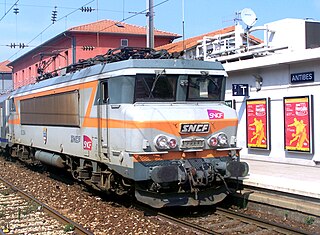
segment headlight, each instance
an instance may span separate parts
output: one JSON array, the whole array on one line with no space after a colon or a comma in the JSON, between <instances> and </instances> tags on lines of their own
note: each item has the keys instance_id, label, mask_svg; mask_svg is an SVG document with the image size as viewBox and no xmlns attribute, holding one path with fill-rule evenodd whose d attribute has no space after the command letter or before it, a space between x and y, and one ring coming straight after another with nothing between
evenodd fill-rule
<instances>
[{"instance_id":1,"label":"headlight","mask_svg":"<svg viewBox=\"0 0 320 235\"><path fill-rule=\"evenodd\" d=\"M168 137L163 135L160 135L155 138L154 143L157 149L162 150L170 149L174 149L177 145L177 143L176 139Z\"/></svg>"},{"instance_id":2,"label":"headlight","mask_svg":"<svg viewBox=\"0 0 320 235\"><path fill-rule=\"evenodd\" d=\"M218 145L218 141L216 137L214 136L210 138L209 137L207 144L208 142L208 145L212 147L216 147Z\"/></svg>"},{"instance_id":3,"label":"headlight","mask_svg":"<svg viewBox=\"0 0 320 235\"><path fill-rule=\"evenodd\" d=\"M207 141L208 145L211 147L216 147L227 146L228 144L228 139L226 134L224 133L219 133L221 134L216 134L210 137Z\"/></svg>"},{"instance_id":4,"label":"headlight","mask_svg":"<svg viewBox=\"0 0 320 235\"><path fill-rule=\"evenodd\" d=\"M217 138L220 146L224 146L228 144L228 139L226 134L222 133L220 134L219 134Z\"/></svg>"},{"instance_id":5,"label":"headlight","mask_svg":"<svg viewBox=\"0 0 320 235\"><path fill-rule=\"evenodd\" d=\"M177 142L175 138L174 140L173 138L169 140L169 146L172 150L173 149L177 146Z\"/></svg>"}]
</instances>

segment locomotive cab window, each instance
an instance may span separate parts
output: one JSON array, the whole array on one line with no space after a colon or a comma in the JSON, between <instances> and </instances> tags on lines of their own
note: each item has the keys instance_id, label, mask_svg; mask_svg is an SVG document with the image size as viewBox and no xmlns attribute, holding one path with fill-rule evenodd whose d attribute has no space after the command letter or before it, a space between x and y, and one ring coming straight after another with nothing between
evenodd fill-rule
<instances>
[{"instance_id":1,"label":"locomotive cab window","mask_svg":"<svg viewBox=\"0 0 320 235\"><path fill-rule=\"evenodd\" d=\"M135 101L137 102L142 101L146 102L161 101L175 101L176 87L177 82L178 78L178 75L169 75L165 74L165 70L155 74L138 74L136 78L135 91Z\"/></svg>"},{"instance_id":2,"label":"locomotive cab window","mask_svg":"<svg viewBox=\"0 0 320 235\"><path fill-rule=\"evenodd\" d=\"M190 76L188 82L188 95L187 99L190 100L198 100L198 101L202 100L215 101L219 101L224 99L223 94L223 92L225 84L225 78L223 77L217 77L206 75L201 75L199 76Z\"/></svg>"}]
</instances>

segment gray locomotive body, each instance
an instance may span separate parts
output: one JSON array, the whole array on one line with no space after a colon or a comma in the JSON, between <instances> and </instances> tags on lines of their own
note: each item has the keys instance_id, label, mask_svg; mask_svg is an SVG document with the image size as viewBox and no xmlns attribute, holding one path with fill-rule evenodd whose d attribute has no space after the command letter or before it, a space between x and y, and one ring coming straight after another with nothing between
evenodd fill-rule
<instances>
[{"instance_id":1,"label":"gray locomotive body","mask_svg":"<svg viewBox=\"0 0 320 235\"><path fill-rule=\"evenodd\" d=\"M226 179L234 177L242 177L248 174L248 164L239 161L239 150L236 146L237 117L236 111L224 104L224 98L226 74L220 63L174 59L130 59L112 63L101 63L23 87L1 97L1 147L14 157L33 162L40 162L70 171L75 179L85 182L95 188L116 194L133 193L139 201L155 207L201 205L210 205L222 201L228 193Z\"/></svg>"}]
</instances>

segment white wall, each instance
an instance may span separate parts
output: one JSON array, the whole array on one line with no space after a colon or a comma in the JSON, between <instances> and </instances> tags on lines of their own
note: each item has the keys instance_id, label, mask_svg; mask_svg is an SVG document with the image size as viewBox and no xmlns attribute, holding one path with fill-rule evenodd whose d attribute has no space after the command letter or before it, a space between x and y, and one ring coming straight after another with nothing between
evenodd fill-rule
<instances>
[{"instance_id":1,"label":"white wall","mask_svg":"<svg viewBox=\"0 0 320 235\"><path fill-rule=\"evenodd\" d=\"M305 49L305 20L299 19L284 19L277 21L266 24L265 25L268 29L274 31L274 34L270 33L269 34L269 46L273 47L277 47L288 46L289 51L290 50L296 50Z\"/></svg>"},{"instance_id":2,"label":"white wall","mask_svg":"<svg viewBox=\"0 0 320 235\"><path fill-rule=\"evenodd\" d=\"M228 71L226 100L232 99L236 99L236 108L239 120L238 139L238 146L243 148L241 154L243 158L247 158L278 162L299 164L315 166L314 161L320 161L320 121L320 108L320 58L315 60L296 63L279 64L266 67L258 67L249 69L242 71ZM283 97L294 96L303 96L305 95L313 95L314 101L313 105L314 117L314 147L313 154L290 152L284 151L284 128L283 105ZM245 103L246 99L263 98L268 98L269 96L271 100L270 109L271 150L250 149L246 148L246 114ZM290 84L290 75L294 73L309 72L314 71L315 80L314 82L295 85ZM250 88L249 97L232 96L231 90L232 84L249 84ZM252 74L259 74L263 79L262 89L257 92L255 86L255 79ZM250 59L246 62L250 63ZM227 66L230 68L230 64Z\"/></svg>"}]
</instances>

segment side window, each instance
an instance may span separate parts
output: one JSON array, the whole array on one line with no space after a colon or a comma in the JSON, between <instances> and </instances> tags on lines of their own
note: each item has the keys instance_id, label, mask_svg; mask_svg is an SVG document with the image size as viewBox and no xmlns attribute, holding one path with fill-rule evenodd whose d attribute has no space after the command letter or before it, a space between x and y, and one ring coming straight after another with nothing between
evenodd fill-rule
<instances>
[{"instance_id":1,"label":"side window","mask_svg":"<svg viewBox=\"0 0 320 235\"><path fill-rule=\"evenodd\" d=\"M101 88L102 86L102 99L103 103L107 103L108 101L109 96L108 89L108 83L106 80L104 83L103 81Z\"/></svg>"},{"instance_id":2,"label":"side window","mask_svg":"<svg viewBox=\"0 0 320 235\"><path fill-rule=\"evenodd\" d=\"M14 100L12 97L9 102L10 106L10 111L15 112L16 110L15 103L14 105Z\"/></svg>"},{"instance_id":3,"label":"side window","mask_svg":"<svg viewBox=\"0 0 320 235\"><path fill-rule=\"evenodd\" d=\"M2 127L3 125L3 107L0 107L0 123Z\"/></svg>"},{"instance_id":4,"label":"side window","mask_svg":"<svg viewBox=\"0 0 320 235\"><path fill-rule=\"evenodd\" d=\"M107 96L108 94L108 104L125 104L123 103L129 104L133 104L134 90L135 80L135 76L118 76L114 77L108 78L108 82L107 86L105 90L108 91Z\"/></svg>"}]
</instances>

